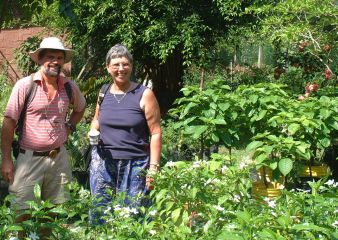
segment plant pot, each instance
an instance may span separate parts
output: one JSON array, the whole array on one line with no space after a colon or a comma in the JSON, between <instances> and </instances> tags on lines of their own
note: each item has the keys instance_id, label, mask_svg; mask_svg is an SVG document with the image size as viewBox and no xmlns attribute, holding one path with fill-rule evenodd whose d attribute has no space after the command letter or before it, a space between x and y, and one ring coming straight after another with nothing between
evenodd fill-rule
<instances>
[{"instance_id":1,"label":"plant pot","mask_svg":"<svg viewBox=\"0 0 338 240\"><path fill-rule=\"evenodd\" d=\"M325 164L318 166L304 166L300 169L299 173L299 177L304 177L321 178L330 175L330 168Z\"/></svg>"},{"instance_id":2,"label":"plant pot","mask_svg":"<svg viewBox=\"0 0 338 240\"><path fill-rule=\"evenodd\" d=\"M276 182L269 182L267 185L263 182L254 182L253 185L252 189L252 193L253 197L257 198L264 197L273 198L277 197L281 195L281 190L284 189L284 185L280 183Z\"/></svg>"},{"instance_id":3,"label":"plant pot","mask_svg":"<svg viewBox=\"0 0 338 240\"><path fill-rule=\"evenodd\" d=\"M309 166L302 166L299 171L298 173L299 179L299 181L297 185L297 188L300 189L307 191L311 191L311 188L308 182L317 181L321 178L325 177L329 175L330 175L330 168L325 164L321 165Z\"/></svg>"},{"instance_id":4,"label":"plant pot","mask_svg":"<svg viewBox=\"0 0 338 240\"><path fill-rule=\"evenodd\" d=\"M253 197L257 198L262 197L274 198L280 196L281 194L281 190L285 188L284 187L285 177L281 177L277 180L273 179L273 173L271 169L266 167L262 167L264 168L260 168L257 172L257 175L254 182L253 181L252 193Z\"/></svg>"}]
</instances>

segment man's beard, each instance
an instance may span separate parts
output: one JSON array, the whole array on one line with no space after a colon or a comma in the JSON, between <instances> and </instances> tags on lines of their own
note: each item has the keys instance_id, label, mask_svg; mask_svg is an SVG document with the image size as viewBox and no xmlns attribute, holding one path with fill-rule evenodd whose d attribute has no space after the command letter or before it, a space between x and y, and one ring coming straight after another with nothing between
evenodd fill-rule
<instances>
[{"instance_id":1,"label":"man's beard","mask_svg":"<svg viewBox=\"0 0 338 240\"><path fill-rule=\"evenodd\" d=\"M49 64L47 68L45 66L43 69L44 74L51 77L57 77L61 72L61 66L57 65L55 65L52 67L56 69L51 70L51 66Z\"/></svg>"}]
</instances>

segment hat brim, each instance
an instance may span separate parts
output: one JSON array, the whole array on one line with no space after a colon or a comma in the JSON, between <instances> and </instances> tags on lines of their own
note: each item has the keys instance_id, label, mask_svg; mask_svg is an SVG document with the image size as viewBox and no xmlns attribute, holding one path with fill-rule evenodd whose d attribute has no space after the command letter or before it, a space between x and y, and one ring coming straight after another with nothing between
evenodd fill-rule
<instances>
[{"instance_id":1,"label":"hat brim","mask_svg":"<svg viewBox=\"0 0 338 240\"><path fill-rule=\"evenodd\" d=\"M29 52L29 54L31 58L34 62L39 64L39 54L42 50L46 49L57 50L64 51L65 53L64 63L66 63L70 62L73 56L74 51L70 49L64 49L48 48L40 48L32 52Z\"/></svg>"}]
</instances>

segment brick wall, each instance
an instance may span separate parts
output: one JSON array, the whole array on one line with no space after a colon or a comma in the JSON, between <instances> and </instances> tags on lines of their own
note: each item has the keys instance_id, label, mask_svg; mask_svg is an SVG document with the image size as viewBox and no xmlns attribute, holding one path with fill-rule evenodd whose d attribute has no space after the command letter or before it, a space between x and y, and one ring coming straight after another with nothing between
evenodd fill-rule
<instances>
[{"instance_id":1,"label":"brick wall","mask_svg":"<svg viewBox=\"0 0 338 240\"><path fill-rule=\"evenodd\" d=\"M9 61L15 72L13 72L11 68L8 68L8 73L10 78L15 81L16 80L16 74L20 77L22 77L20 72L17 70L14 57L14 50L19 47L22 42L28 38L28 37L33 36L41 32L44 29L41 27L32 27L34 28L15 29L5 30L1 30L0 33L0 50L8 61ZM4 63L5 61L4 57L0 54L0 64Z\"/></svg>"}]
</instances>

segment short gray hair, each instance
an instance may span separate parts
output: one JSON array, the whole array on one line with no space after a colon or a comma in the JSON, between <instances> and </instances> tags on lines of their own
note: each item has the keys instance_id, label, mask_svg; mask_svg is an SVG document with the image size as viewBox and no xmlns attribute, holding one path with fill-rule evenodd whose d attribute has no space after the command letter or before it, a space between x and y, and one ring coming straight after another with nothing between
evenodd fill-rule
<instances>
[{"instance_id":1,"label":"short gray hair","mask_svg":"<svg viewBox=\"0 0 338 240\"><path fill-rule=\"evenodd\" d=\"M129 63L133 64L133 57L129 51L124 45L120 44L117 44L112 47L111 47L106 56L106 64L109 65L111 60L117 58L119 58L124 57L128 59Z\"/></svg>"}]
</instances>

